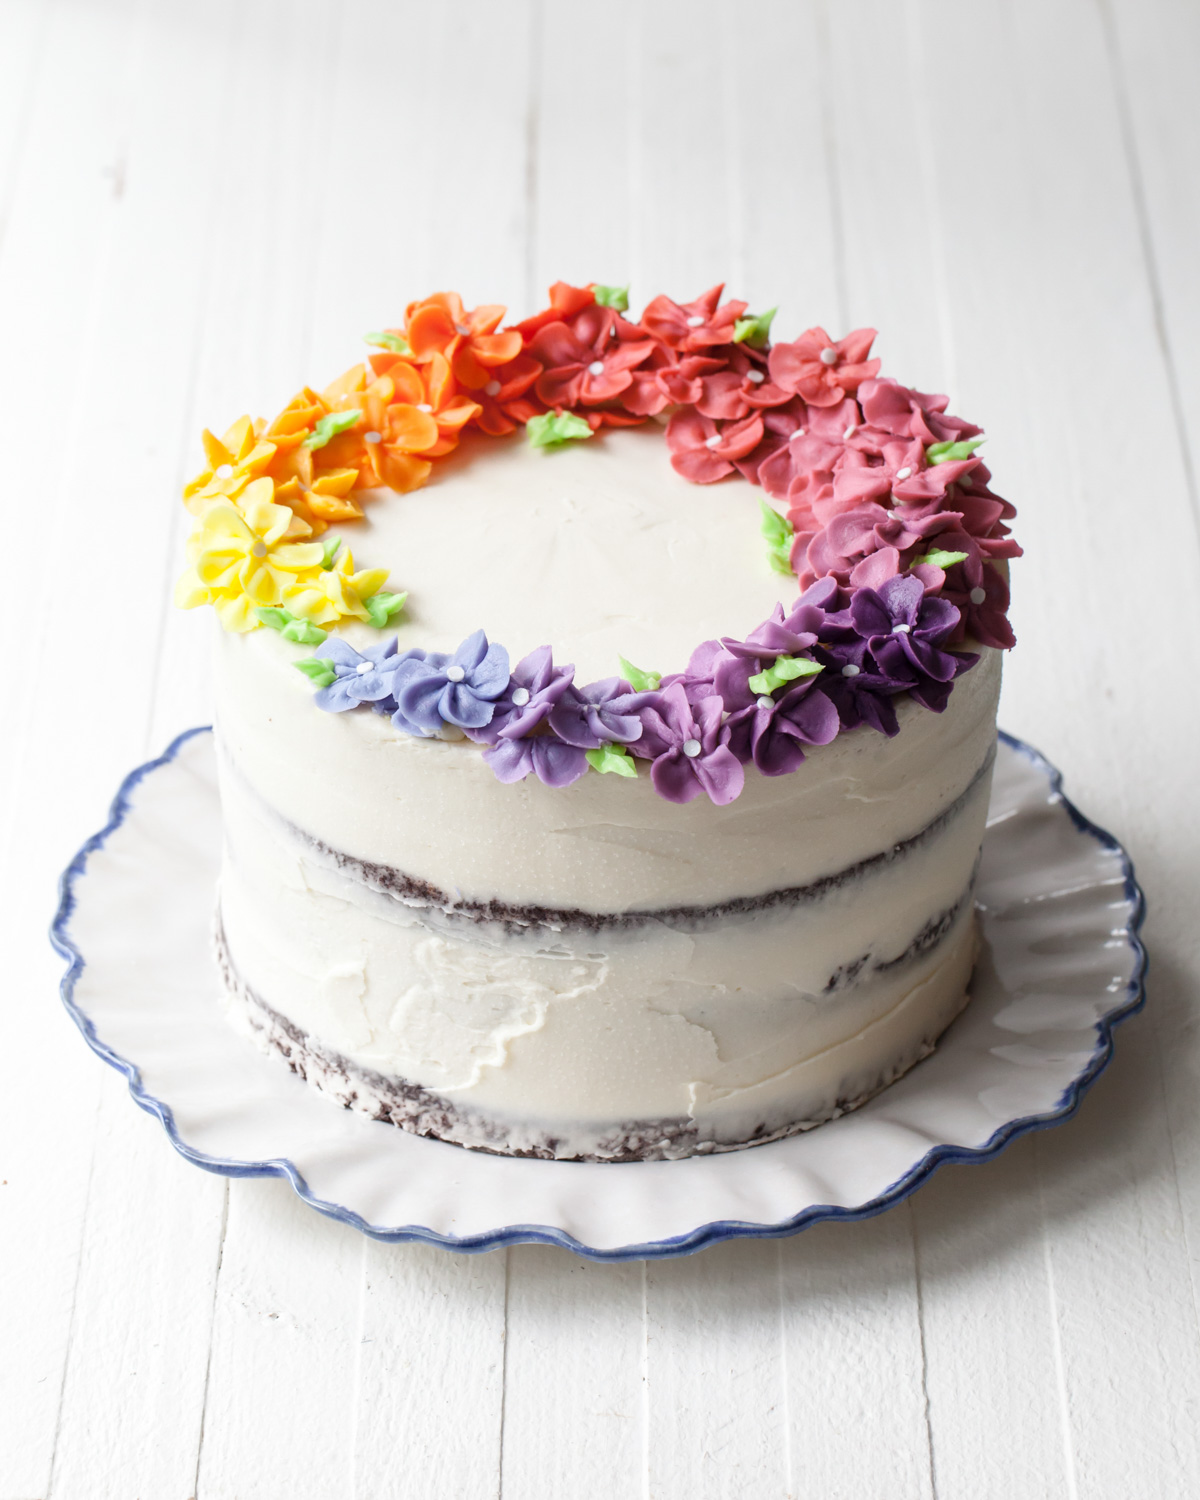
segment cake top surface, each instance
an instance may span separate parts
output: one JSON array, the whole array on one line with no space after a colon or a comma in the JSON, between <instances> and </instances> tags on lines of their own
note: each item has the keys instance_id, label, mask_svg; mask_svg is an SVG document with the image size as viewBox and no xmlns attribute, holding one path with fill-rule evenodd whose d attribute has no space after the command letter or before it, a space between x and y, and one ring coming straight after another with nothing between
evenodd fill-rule
<instances>
[{"instance_id":1,"label":"cake top surface","mask_svg":"<svg viewBox=\"0 0 1200 1500\"><path fill-rule=\"evenodd\" d=\"M798 770L809 747L856 729L896 735L899 697L940 713L958 678L980 659L969 645L1009 648L1007 561L1021 553L1007 526L1015 508L992 490L979 427L949 413L947 397L917 392L881 375L871 328L835 340L819 326L772 344L773 310L756 314L717 285L685 304L658 295L631 321L625 287L555 284L541 313L504 327L505 307L466 308L454 292L409 303L400 326L365 336L375 352L319 392L305 386L271 422L242 417L220 438L204 432L207 466L183 491L197 520L176 602L212 605L226 631L280 633L324 711L384 713L402 736L474 739L498 779L566 787L591 771L633 778L647 761L655 791L674 803L704 795L721 807L741 794L748 768L770 777Z\"/></svg>"},{"instance_id":2,"label":"cake top surface","mask_svg":"<svg viewBox=\"0 0 1200 1500\"><path fill-rule=\"evenodd\" d=\"M415 646L449 653L480 625L516 659L549 641L558 662L572 664L581 683L620 674L621 656L659 673L682 671L698 642L723 634L745 635L794 592L770 566L759 533L758 499L748 485L695 487L673 471L660 426L610 431L600 441L577 443L560 449L532 448L516 434L496 439L469 433L427 486L399 499L384 491L365 491L363 521L330 529L364 557L393 559L393 577L410 592L405 609L392 623L402 651ZM370 625L351 621L343 633L355 645L379 638Z\"/></svg>"}]
</instances>

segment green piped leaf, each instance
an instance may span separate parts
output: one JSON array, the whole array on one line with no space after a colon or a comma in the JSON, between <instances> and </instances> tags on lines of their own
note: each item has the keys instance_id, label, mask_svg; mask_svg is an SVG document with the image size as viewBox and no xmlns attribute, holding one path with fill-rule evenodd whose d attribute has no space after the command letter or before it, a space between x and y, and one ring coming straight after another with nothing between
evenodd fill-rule
<instances>
[{"instance_id":1,"label":"green piped leaf","mask_svg":"<svg viewBox=\"0 0 1200 1500\"><path fill-rule=\"evenodd\" d=\"M623 745L613 744L604 744L597 748L585 751L585 757L589 765L599 773L613 773L627 777L637 777L636 764Z\"/></svg>"},{"instance_id":2,"label":"green piped leaf","mask_svg":"<svg viewBox=\"0 0 1200 1500\"><path fill-rule=\"evenodd\" d=\"M584 419L571 412L552 413L531 417L525 426L530 445L535 448L560 446L569 441L586 439L592 436L592 429Z\"/></svg>"},{"instance_id":3,"label":"green piped leaf","mask_svg":"<svg viewBox=\"0 0 1200 1500\"><path fill-rule=\"evenodd\" d=\"M635 666L623 657L618 657L623 677L629 681L634 691L638 692L651 691L657 691L661 682L661 674L653 671L645 671Z\"/></svg>"},{"instance_id":4,"label":"green piped leaf","mask_svg":"<svg viewBox=\"0 0 1200 1500\"><path fill-rule=\"evenodd\" d=\"M383 348L398 355L410 356L412 352L410 346L404 337L396 333L385 331L377 331L364 335L364 342L370 345Z\"/></svg>"},{"instance_id":5,"label":"green piped leaf","mask_svg":"<svg viewBox=\"0 0 1200 1500\"><path fill-rule=\"evenodd\" d=\"M621 312L627 311L629 306L629 284L622 287L593 284L592 289L596 304Z\"/></svg>"},{"instance_id":6,"label":"green piped leaf","mask_svg":"<svg viewBox=\"0 0 1200 1500\"><path fill-rule=\"evenodd\" d=\"M945 441L930 445L925 451L927 461L932 465L955 461L960 461L970 458L975 450L987 439L981 435L973 438L957 441Z\"/></svg>"},{"instance_id":7,"label":"green piped leaf","mask_svg":"<svg viewBox=\"0 0 1200 1500\"><path fill-rule=\"evenodd\" d=\"M764 313L740 319L735 322L733 337L735 343L741 342L754 349L761 349L768 343L771 325L778 308L773 308Z\"/></svg>"},{"instance_id":8,"label":"green piped leaf","mask_svg":"<svg viewBox=\"0 0 1200 1500\"><path fill-rule=\"evenodd\" d=\"M314 451L324 447L332 438L354 426L360 419L363 413L359 410L350 409L328 414L318 421L313 432L304 441L303 446Z\"/></svg>"},{"instance_id":9,"label":"green piped leaf","mask_svg":"<svg viewBox=\"0 0 1200 1500\"><path fill-rule=\"evenodd\" d=\"M790 557L795 528L766 501L760 501L761 513L760 531L768 543L768 558L771 566L775 571L791 576L794 571L791 564Z\"/></svg>"},{"instance_id":10,"label":"green piped leaf","mask_svg":"<svg viewBox=\"0 0 1200 1500\"><path fill-rule=\"evenodd\" d=\"M263 624L274 630L281 631L294 617L285 609L274 607L260 607L255 610L256 615Z\"/></svg>"},{"instance_id":11,"label":"green piped leaf","mask_svg":"<svg viewBox=\"0 0 1200 1500\"><path fill-rule=\"evenodd\" d=\"M751 690L760 695L769 695L787 683L818 674L823 670L822 665L806 657L778 656L773 666L750 678L748 684Z\"/></svg>"},{"instance_id":12,"label":"green piped leaf","mask_svg":"<svg viewBox=\"0 0 1200 1500\"><path fill-rule=\"evenodd\" d=\"M312 622L296 616L285 608L279 607L261 607L256 610L256 614L263 624L279 632L283 638L295 643L317 645L327 638L328 632Z\"/></svg>"},{"instance_id":13,"label":"green piped leaf","mask_svg":"<svg viewBox=\"0 0 1200 1500\"><path fill-rule=\"evenodd\" d=\"M335 680L336 672L331 662L322 658L312 657L295 662L294 666L300 671L318 688L324 688Z\"/></svg>"},{"instance_id":14,"label":"green piped leaf","mask_svg":"<svg viewBox=\"0 0 1200 1500\"><path fill-rule=\"evenodd\" d=\"M372 625L380 629L386 627L391 617L402 609L407 599L407 593L387 593L381 591L363 600L364 606L367 610Z\"/></svg>"},{"instance_id":15,"label":"green piped leaf","mask_svg":"<svg viewBox=\"0 0 1200 1500\"><path fill-rule=\"evenodd\" d=\"M338 553L342 545L342 539L334 537L328 537L322 543L324 554L321 564L322 569L328 571L332 569Z\"/></svg>"},{"instance_id":16,"label":"green piped leaf","mask_svg":"<svg viewBox=\"0 0 1200 1500\"><path fill-rule=\"evenodd\" d=\"M966 560L968 556L966 552L934 549L923 556L916 559L917 563L928 564L943 570Z\"/></svg>"}]
</instances>

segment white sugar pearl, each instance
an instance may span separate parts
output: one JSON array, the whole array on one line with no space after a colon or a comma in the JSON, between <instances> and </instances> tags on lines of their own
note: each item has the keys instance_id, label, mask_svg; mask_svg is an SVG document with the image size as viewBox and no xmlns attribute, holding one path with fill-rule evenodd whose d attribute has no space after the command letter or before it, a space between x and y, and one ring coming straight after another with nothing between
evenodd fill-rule
<instances>
[{"instance_id":1,"label":"white sugar pearl","mask_svg":"<svg viewBox=\"0 0 1200 1500\"><path fill-rule=\"evenodd\" d=\"M714 449L721 444L721 435L718 433L708 437L705 441L705 446L710 449Z\"/></svg>"},{"instance_id":2,"label":"white sugar pearl","mask_svg":"<svg viewBox=\"0 0 1200 1500\"><path fill-rule=\"evenodd\" d=\"M843 435L844 441L849 441L855 433L857 429L857 425L852 423L848 426Z\"/></svg>"},{"instance_id":3,"label":"white sugar pearl","mask_svg":"<svg viewBox=\"0 0 1200 1500\"><path fill-rule=\"evenodd\" d=\"M837 363L838 356L836 349L830 346L821 351L819 357L821 362L829 367Z\"/></svg>"},{"instance_id":4,"label":"white sugar pearl","mask_svg":"<svg viewBox=\"0 0 1200 1500\"><path fill-rule=\"evenodd\" d=\"M488 382L484 388L485 394L491 397L495 397L501 389L501 382L497 379L493 379Z\"/></svg>"},{"instance_id":5,"label":"white sugar pearl","mask_svg":"<svg viewBox=\"0 0 1200 1500\"><path fill-rule=\"evenodd\" d=\"M598 376L604 374L604 366L603 361L597 360L589 364L587 372L593 376Z\"/></svg>"},{"instance_id":6,"label":"white sugar pearl","mask_svg":"<svg viewBox=\"0 0 1200 1500\"><path fill-rule=\"evenodd\" d=\"M912 474L912 469L908 466L904 466L896 472L896 481L904 481L910 478Z\"/></svg>"},{"instance_id":7,"label":"white sugar pearl","mask_svg":"<svg viewBox=\"0 0 1200 1500\"><path fill-rule=\"evenodd\" d=\"M774 699L768 695L762 695L757 700L757 705L760 709L769 710L774 707Z\"/></svg>"},{"instance_id":8,"label":"white sugar pearl","mask_svg":"<svg viewBox=\"0 0 1200 1500\"><path fill-rule=\"evenodd\" d=\"M461 336L469 336L471 332L470 326L456 322L454 326L457 334Z\"/></svg>"},{"instance_id":9,"label":"white sugar pearl","mask_svg":"<svg viewBox=\"0 0 1200 1500\"><path fill-rule=\"evenodd\" d=\"M366 432L364 436L366 442L370 444L377 444L382 442L382 434L377 431L374 430Z\"/></svg>"},{"instance_id":10,"label":"white sugar pearl","mask_svg":"<svg viewBox=\"0 0 1200 1500\"><path fill-rule=\"evenodd\" d=\"M911 627L903 623L893 625L892 634L907 634L911 633Z\"/></svg>"},{"instance_id":11,"label":"white sugar pearl","mask_svg":"<svg viewBox=\"0 0 1200 1500\"><path fill-rule=\"evenodd\" d=\"M224 480L231 478L234 472L232 464L224 463L217 467L215 471L215 477Z\"/></svg>"},{"instance_id":12,"label":"white sugar pearl","mask_svg":"<svg viewBox=\"0 0 1200 1500\"><path fill-rule=\"evenodd\" d=\"M686 326L693 329L703 326L705 322L704 316L696 315L690 315L686 321Z\"/></svg>"},{"instance_id":13,"label":"white sugar pearl","mask_svg":"<svg viewBox=\"0 0 1200 1500\"><path fill-rule=\"evenodd\" d=\"M694 739L686 739L681 746L684 755L689 758L696 758L701 754L702 746L698 740Z\"/></svg>"},{"instance_id":14,"label":"white sugar pearl","mask_svg":"<svg viewBox=\"0 0 1200 1500\"><path fill-rule=\"evenodd\" d=\"M512 694L512 701L515 706L520 707L524 707L529 703L531 695L528 689L523 687L517 687Z\"/></svg>"},{"instance_id":15,"label":"white sugar pearl","mask_svg":"<svg viewBox=\"0 0 1200 1500\"><path fill-rule=\"evenodd\" d=\"M465 671L460 665L450 665L446 670L446 676L450 682L458 683L463 681L465 676Z\"/></svg>"},{"instance_id":16,"label":"white sugar pearl","mask_svg":"<svg viewBox=\"0 0 1200 1500\"><path fill-rule=\"evenodd\" d=\"M766 377L761 371L753 369L747 372L747 378L750 383L757 384L763 383Z\"/></svg>"},{"instance_id":17,"label":"white sugar pearl","mask_svg":"<svg viewBox=\"0 0 1200 1500\"><path fill-rule=\"evenodd\" d=\"M427 414L432 413L432 405L425 403L421 403L416 406L417 410Z\"/></svg>"},{"instance_id":18,"label":"white sugar pearl","mask_svg":"<svg viewBox=\"0 0 1200 1500\"><path fill-rule=\"evenodd\" d=\"M363 676L370 672L373 668L374 664L369 660L364 660L357 664L355 671L358 675Z\"/></svg>"},{"instance_id":19,"label":"white sugar pearl","mask_svg":"<svg viewBox=\"0 0 1200 1500\"><path fill-rule=\"evenodd\" d=\"M259 559L263 558L267 555L268 549L265 543L260 540L253 542L250 551L252 556Z\"/></svg>"},{"instance_id":20,"label":"white sugar pearl","mask_svg":"<svg viewBox=\"0 0 1200 1500\"><path fill-rule=\"evenodd\" d=\"M852 663L846 663L841 670L841 676L848 678L852 678L860 674L862 668Z\"/></svg>"},{"instance_id":21,"label":"white sugar pearl","mask_svg":"<svg viewBox=\"0 0 1200 1500\"><path fill-rule=\"evenodd\" d=\"M971 603L977 606L983 604L986 599L986 590L981 587L975 587L970 591L969 598Z\"/></svg>"}]
</instances>

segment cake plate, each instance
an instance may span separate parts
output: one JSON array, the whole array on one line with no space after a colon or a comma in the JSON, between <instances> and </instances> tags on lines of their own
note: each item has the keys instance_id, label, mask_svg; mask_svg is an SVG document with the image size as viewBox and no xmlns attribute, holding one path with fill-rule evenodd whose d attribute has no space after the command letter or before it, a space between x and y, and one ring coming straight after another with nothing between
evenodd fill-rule
<instances>
[{"instance_id":1,"label":"cake plate","mask_svg":"<svg viewBox=\"0 0 1200 1500\"><path fill-rule=\"evenodd\" d=\"M943 1163L984 1162L1020 1135L1066 1120L1112 1055L1114 1025L1142 1006L1146 959L1138 934L1145 905L1125 851L1064 798L1059 774L1033 748L1001 733L978 889L983 941L971 1002L929 1058L858 1110L797 1136L742 1151L669 1162L598 1164L503 1158L423 1138L338 1108L230 1028L220 1007L209 935L221 834L211 731L194 728L124 779L105 828L89 840L64 874L51 939L68 964L62 999L94 1052L127 1076L133 1100L160 1120L177 1151L201 1168L231 1176L283 1175L312 1207L382 1241L419 1241L469 1253L525 1242L551 1243L601 1261L684 1255L727 1238L788 1236L820 1221L870 1218L907 1197Z\"/></svg>"}]
</instances>

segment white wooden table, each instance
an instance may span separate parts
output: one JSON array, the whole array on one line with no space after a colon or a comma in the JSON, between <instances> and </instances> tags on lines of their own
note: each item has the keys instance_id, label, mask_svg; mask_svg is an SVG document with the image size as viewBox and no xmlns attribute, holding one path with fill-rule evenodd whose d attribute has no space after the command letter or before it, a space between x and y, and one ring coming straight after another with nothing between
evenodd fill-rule
<instances>
[{"instance_id":1,"label":"white wooden table","mask_svg":"<svg viewBox=\"0 0 1200 1500\"><path fill-rule=\"evenodd\" d=\"M1200 1494L1200 1198L1197 688L1200 597L1199 7L1194 0L760 0L755 5L483 0L0 0L0 371L5 595L0 1048L0 1500L391 1500L852 1497L856 1500L1162 1500ZM778 331L877 325L885 368L987 425L998 486L1021 506L1014 618L1022 642L1009 664L1001 720L1065 768L1069 793L1130 846L1150 900L1151 997L1076 1119L982 1167L952 1168L883 1218L651 1264L597 1265L533 1246L474 1257L372 1243L307 1209L277 1180L228 1181L190 1168L80 1041L54 994L62 966L43 939L58 871L103 815L122 773L207 714L207 621L170 607L185 518L177 490L199 461L199 428L269 409L358 359L362 331L398 321L407 299L443 287L531 312L551 280L633 282L636 307L659 289L689 297L723 275L755 308L781 302Z\"/></svg>"}]
</instances>

